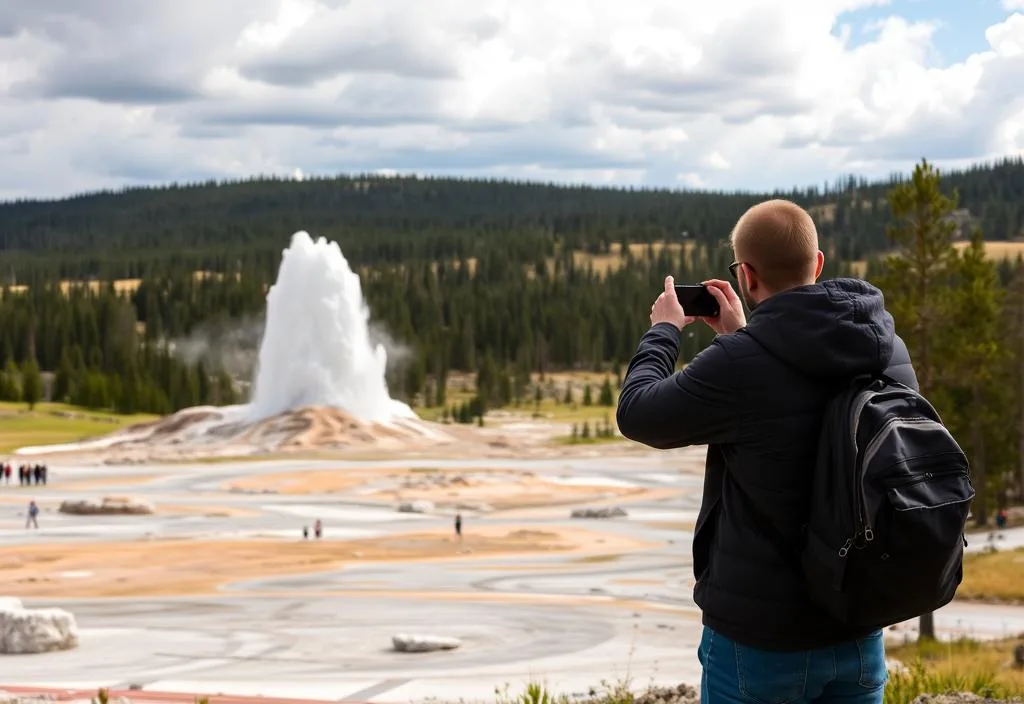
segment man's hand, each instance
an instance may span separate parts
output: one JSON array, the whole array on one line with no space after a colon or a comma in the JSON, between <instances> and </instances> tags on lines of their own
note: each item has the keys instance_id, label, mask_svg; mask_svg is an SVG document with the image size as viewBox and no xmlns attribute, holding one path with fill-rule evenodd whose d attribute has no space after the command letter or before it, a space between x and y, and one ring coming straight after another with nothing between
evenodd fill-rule
<instances>
[{"instance_id":1,"label":"man's hand","mask_svg":"<svg viewBox=\"0 0 1024 704\"><path fill-rule=\"evenodd\" d=\"M702 283L718 302L720 311L719 317L701 317L700 319L710 327L718 334L730 334L735 332L746 325L746 321L741 300L729 282L721 280L709 280Z\"/></svg>"},{"instance_id":2,"label":"man's hand","mask_svg":"<svg viewBox=\"0 0 1024 704\"><path fill-rule=\"evenodd\" d=\"M674 279L671 275L665 278L665 290L661 293L652 306L650 318L652 326L659 323L665 322L673 324L677 329L681 330L687 325L693 322L698 318L686 315L679 301L674 288Z\"/></svg>"}]
</instances>

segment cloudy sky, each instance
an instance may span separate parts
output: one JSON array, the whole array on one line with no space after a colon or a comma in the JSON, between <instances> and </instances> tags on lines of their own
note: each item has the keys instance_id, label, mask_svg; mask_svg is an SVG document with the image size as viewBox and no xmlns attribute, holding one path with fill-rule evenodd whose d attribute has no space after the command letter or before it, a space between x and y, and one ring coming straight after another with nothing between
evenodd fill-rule
<instances>
[{"instance_id":1,"label":"cloudy sky","mask_svg":"<svg viewBox=\"0 0 1024 704\"><path fill-rule=\"evenodd\" d=\"M268 174L290 175L369 171L497 176L563 181L752 189L816 184L850 172L871 176L909 170L922 155L949 167L1024 151L1024 0L386 0L0 0L0 198L49 197L107 187Z\"/></svg>"}]
</instances>

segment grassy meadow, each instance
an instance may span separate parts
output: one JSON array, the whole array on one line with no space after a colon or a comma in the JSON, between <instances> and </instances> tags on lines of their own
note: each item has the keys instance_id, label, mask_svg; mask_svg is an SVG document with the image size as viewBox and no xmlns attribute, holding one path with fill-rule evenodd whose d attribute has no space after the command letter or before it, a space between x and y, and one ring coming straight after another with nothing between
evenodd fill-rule
<instances>
[{"instance_id":1,"label":"grassy meadow","mask_svg":"<svg viewBox=\"0 0 1024 704\"><path fill-rule=\"evenodd\" d=\"M964 579L958 591L958 598L981 601L1018 604L1024 606L1024 549L1011 550L970 554L965 558ZM975 536L974 540L978 540L980 536Z\"/></svg>"},{"instance_id":2,"label":"grassy meadow","mask_svg":"<svg viewBox=\"0 0 1024 704\"><path fill-rule=\"evenodd\" d=\"M891 673L886 695L886 704L909 704L921 693L967 692L1003 700L1024 697L1024 670L1012 667L1014 647L1024 644L1024 633L1015 638L990 642L981 642L965 639L949 642L929 641L887 648L887 656L903 665L907 670Z\"/></svg>"},{"instance_id":3,"label":"grassy meadow","mask_svg":"<svg viewBox=\"0 0 1024 704\"><path fill-rule=\"evenodd\" d=\"M33 410L29 410L26 404L1 402L0 407L0 455L11 452L19 447L74 442L104 435L136 423L152 420L157 416L141 414L126 416L100 411L90 411L60 403L38 403Z\"/></svg>"}]
</instances>

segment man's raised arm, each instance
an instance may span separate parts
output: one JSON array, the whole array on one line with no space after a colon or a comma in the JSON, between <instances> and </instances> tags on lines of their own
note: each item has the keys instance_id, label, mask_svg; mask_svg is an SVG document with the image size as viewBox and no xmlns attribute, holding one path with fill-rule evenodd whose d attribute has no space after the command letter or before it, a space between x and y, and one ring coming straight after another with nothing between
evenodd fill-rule
<instances>
[{"instance_id":1,"label":"man's raised arm","mask_svg":"<svg viewBox=\"0 0 1024 704\"><path fill-rule=\"evenodd\" d=\"M682 371L674 372L678 351L679 328L668 322L660 322L652 326L642 337L637 351L629 364L619 397L616 416L619 432L630 439L658 449L665 449L704 444L734 442L739 433L738 398L739 391L734 384L735 375L728 354L719 342L715 341L692 360Z\"/></svg>"}]
</instances>

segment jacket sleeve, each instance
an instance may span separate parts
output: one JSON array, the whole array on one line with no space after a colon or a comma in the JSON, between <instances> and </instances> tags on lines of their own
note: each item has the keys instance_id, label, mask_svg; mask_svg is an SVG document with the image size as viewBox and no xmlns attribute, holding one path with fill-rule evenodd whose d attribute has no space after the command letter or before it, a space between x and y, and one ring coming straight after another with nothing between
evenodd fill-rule
<instances>
[{"instance_id":1,"label":"jacket sleeve","mask_svg":"<svg viewBox=\"0 0 1024 704\"><path fill-rule=\"evenodd\" d=\"M738 392L734 384L735 373L726 350L717 340L695 357L683 370L673 373L678 353L678 330L669 323L654 325L644 335L629 365L619 397L616 418L620 434L630 439L658 449L665 449L716 443L735 442L739 437Z\"/></svg>"}]
</instances>

